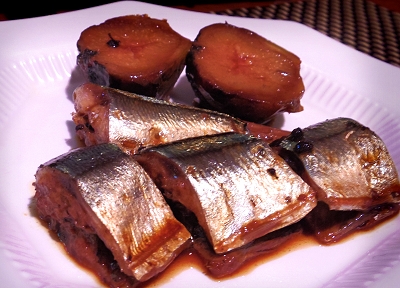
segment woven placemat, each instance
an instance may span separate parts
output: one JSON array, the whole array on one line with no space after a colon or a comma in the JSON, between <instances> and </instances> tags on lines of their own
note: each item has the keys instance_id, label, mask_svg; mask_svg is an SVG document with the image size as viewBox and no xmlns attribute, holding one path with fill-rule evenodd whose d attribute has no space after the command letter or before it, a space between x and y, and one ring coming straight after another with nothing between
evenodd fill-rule
<instances>
[{"instance_id":1,"label":"woven placemat","mask_svg":"<svg viewBox=\"0 0 400 288\"><path fill-rule=\"evenodd\" d=\"M290 20L302 23L326 35L358 50L390 64L400 67L400 13L396 13L367 0L312 0L310 1L287 2L280 4L273 4L266 6L258 6L250 8L243 8L213 12L212 13L220 15L230 15L254 18L275 19Z\"/></svg>"}]
</instances>

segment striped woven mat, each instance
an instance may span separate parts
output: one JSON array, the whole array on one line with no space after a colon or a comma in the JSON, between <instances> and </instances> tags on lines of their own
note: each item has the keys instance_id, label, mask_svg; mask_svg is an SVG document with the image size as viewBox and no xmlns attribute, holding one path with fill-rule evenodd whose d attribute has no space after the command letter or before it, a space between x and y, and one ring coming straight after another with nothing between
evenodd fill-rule
<instances>
[{"instance_id":1,"label":"striped woven mat","mask_svg":"<svg viewBox=\"0 0 400 288\"><path fill-rule=\"evenodd\" d=\"M326 35L358 50L390 64L400 67L400 14L379 6L372 2L365 0L313 0L309 1L287 2L280 4L273 4L266 6L258 6L250 8L244 8L214 12L211 13L222 15L229 15L254 18L275 19L290 20L302 23Z\"/></svg>"}]
</instances>

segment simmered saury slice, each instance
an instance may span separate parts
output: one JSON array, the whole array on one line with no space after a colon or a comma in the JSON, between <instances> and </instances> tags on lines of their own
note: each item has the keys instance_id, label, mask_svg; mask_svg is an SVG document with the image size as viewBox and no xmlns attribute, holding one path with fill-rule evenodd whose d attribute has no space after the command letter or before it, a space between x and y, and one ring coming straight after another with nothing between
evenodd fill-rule
<instances>
[{"instance_id":1,"label":"simmered saury slice","mask_svg":"<svg viewBox=\"0 0 400 288\"><path fill-rule=\"evenodd\" d=\"M335 118L301 129L296 129L285 139L281 141L279 145L284 148L283 153L290 151L295 153L288 153L294 157L288 157L294 164L295 158L299 159L303 177L317 192L318 200L326 202L332 210L366 210L378 204L388 202L399 202L400 188L398 173L394 163L382 139L371 130L352 119L344 118Z\"/></svg>"},{"instance_id":2,"label":"simmered saury slice","mask_svg":"<svg viewBox=\"0 0 400 288\"><path fill-rule=\"evenodd\" d=\"M254 123L255 122L246 122L246 126L247 132L248 134L263 140L268 144L270 144L275 141L287 136L290 134L290 131L284 130L274 127L266 125Z\"/></svg>"},{"instance_id":3,"label":"simmered saury slice","mask_svg":"<svg viewBox=\"0 0 400 288\"><path fill-rule=\"evenodd\" d=\"M245 123L227 115L207 110L168 102L123 91L96 85L92 83L86 83L76 88L73 94L73 98L75 106L75 112L72 118L76 125L77 135L84 141L87 146L95 144L111 142L116 144L127 153L135 153L140 147L152 146L186 138L228 132L245 133Z\"/></svg>"},{"instance_id":4,"label":"simmered saury slice","mask_svg":"<svg viewBox=\"0 0 400 288\"><path fill-rule=\"evenodd\" d=\"M192 212L187 210L183 205L177 202L170 201L167 199L177 219L185 225L192 235L192 249L187 251L192 251L199 256L204 266L213 277L220 278L231 275L245 265L251 259L272 253L278 249L298 235L303 232L303 226L301 221L295 223L274 231L256 239L236 249L231 250L225 253L217 254L214 250L207 238L204 231L198 223L196 216Z\"/></svg>"},{"instance_id":5,"label":"simmered saury slice","mask_svg":"<svg viewBox=\"0 0 400 288\"><path fill-rule=\"evenodd\" d=\"M261 236L297 221L304 217L316 204L315 193L286 163L283 159L276 155L264 141L248 135L233 133L222 134L188 139L165 145L144 149L135 157L149 174L166 197L182 204L196 215L199 223L205 231L207 237L216 253L224 253L244 245Z\"/></svg>"},{"instance_id":6,"label":"simmered saury slice","mask_svg":"<svg viewBox=\"0 0 400 288\"><path fill-rule=\"evenodd\" d=\"M38 168L34 185L36 190L35 197L39 216L57 233L71 255L86 267L93 269L108 286L121 287L122 283L132 283L146 280L162 271L189 243L190 233L174 216L157 187L138 163L113 144L101 144L88 147L78 148L49 161Z\"/></svg>"}]
</instances>

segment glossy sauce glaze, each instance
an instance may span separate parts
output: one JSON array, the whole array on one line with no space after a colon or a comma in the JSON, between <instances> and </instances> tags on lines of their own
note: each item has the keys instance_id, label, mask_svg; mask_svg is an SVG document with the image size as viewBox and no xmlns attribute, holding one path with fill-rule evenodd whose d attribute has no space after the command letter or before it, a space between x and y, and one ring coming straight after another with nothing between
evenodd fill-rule
<instances>
[{"instance_id":1,"label":"glossy sauce glaze","mask_svg":"<svg viewBox=\"0 0 400 288\"><path fill-rule=\"evenodd\" d=\"M187 250L182 253L161 273L157 276L145 282L139 284L138 287L142 288L153 287L159 287L162 285L167 285L169 281L185 271L189 269L195 269L216 282L221 282L242 276L248 276L258 267L270 261L273 261L290 253L297 250L306 249L310 247L319 245L326 246L330 246L335 245L335 243L324 245L320 243L311 235L307 235L304 233L294 233L289 240L282 244L276 249L266 254L257 256L244 262L238 270L228 276L219 278L213 277L204 265L202 259L195 251ZM373 225L346 236L340 240L340 243L350 241L364 233L375 233L377 229L379 229L380 225ZM397 214L390 217L386 218L385 224L386 223L396 218Z\"/></svg>"},{"instance_id":2,"label":"glossy sauce glaze","mask_svg":"<svg viewBox=\"0 0 400 288\"><path fill-rule=\"evenodd\" d=\"M145 282L139 283L137 287L141 288L150 287L159 287L163 285L167 285L171 280L187 270L191 269L195 269L209 278L217 282L223 281L237 277L248 275L255 269L269 261L273 261L290 253L297 250L304 249L317 245L322 245L311 235L307 235L303 233L292 234L290 239L271 252L258 256L246 261L238 270L228 276L220 278L213 277L204 265L200 256L192 249L185 250L160 274ZM48 230L48 224L38 218L36 208L33 202L30 203L30 214L35 217L52 239L58 244L59 251L68 257L81 269L93 276L93 278L100 286L104 286L96 276L95 272L80 264L66 252L65 248L54 231ZM340 240L340 243L354 239L364 233L375 233L379 229L380 225L375 225L363 230L359 230L355 233L351 234ZM396 218L396 214L386 219L385 223ZM329 245L335 245L334 243Z\"/></svg>"},{"instance_id":3,"label":"glossy sauce glaze","mask_svg":"<svg viewBox=\"0 0 400 288\"><path fill-rule=\"evenodd\" d=\"M220 278L213 277L204 266L201 258L194 251L185 251L175 259L175 261L164 271L159 275L146 282L139 284L140 288L149 287L159 287L162 285L166 285L170 280L186 270L191 269L195 269L216 282L222 281L242 276L248 275L255 269L268 261L272 261L293 251L300 249L304 249L313 245L319 245L312 237L301 234L294 234L290 240L282 244L279 248L272 251L270 253L261 255L246 261L242 266L231 275Z\"/></svg>"}]
</instances>

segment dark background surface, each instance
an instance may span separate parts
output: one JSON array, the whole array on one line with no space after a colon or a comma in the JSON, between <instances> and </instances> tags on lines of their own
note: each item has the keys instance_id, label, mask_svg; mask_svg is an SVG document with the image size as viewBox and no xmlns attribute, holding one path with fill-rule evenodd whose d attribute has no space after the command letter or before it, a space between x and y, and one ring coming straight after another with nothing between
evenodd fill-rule
<instances>
[{"instance_id":1,"label":"dark background surface","mask_svg":"<svg viewBox=\"0 0 400 288\"><path fill-rule=\"evenodd\" d=\"M70 11L87 8L109 3L117 2L118 1L102 0L81 1L77 2L72 0L62 1L58 0L48 1L37 0L39 1L19 2L19 5L13 4L7 5L1 4L0 11L1 14L5 15L8 20L27 18L54 14L62 12ZM214 4L242 2L243 1L227 0L162 0L164 1L156 0L139 1L166 6L182 6L190 8L196 5L201 5ZM273 2L265 0L261 2Z\"/></svg>"},{"instance_id":2,"label":"dark background surface","mask_svg":"<svg viewBox=\"0 0 400 288\"><path fill-rule=\"evenodd\" d=\"M54 14L82 9L115 2L118 2L114 0L85 0L77 2L72 0L61 1L59 0L54 0L50 2L45 0L40 0L25 2L13 2L12 0L5 0L0 6L0 20L11 20L28 18ZM276 3L302 1L310 1L308 0L248 0L187 0L145 0L141 1L137 1L184 9L206 12L215 11L222 11L228 9L244 8L258 6L264 6ZM400 13L400 0L364 0L375 3L390 10ZM8 6L3 3L7 1Z\"/></svg>"}]
</instances>

